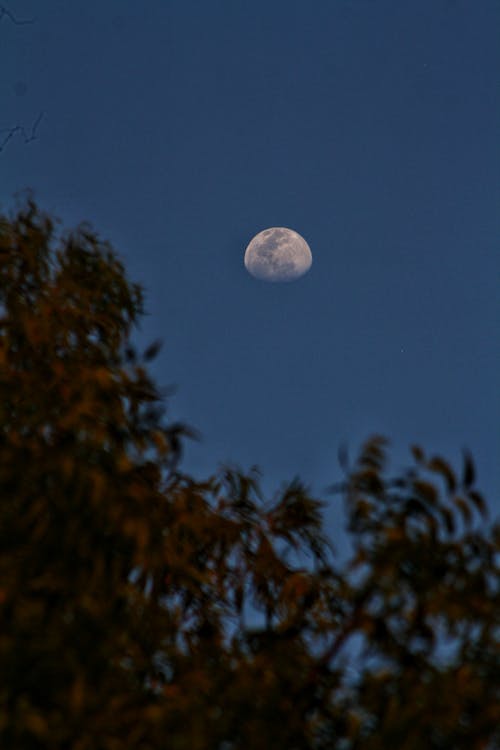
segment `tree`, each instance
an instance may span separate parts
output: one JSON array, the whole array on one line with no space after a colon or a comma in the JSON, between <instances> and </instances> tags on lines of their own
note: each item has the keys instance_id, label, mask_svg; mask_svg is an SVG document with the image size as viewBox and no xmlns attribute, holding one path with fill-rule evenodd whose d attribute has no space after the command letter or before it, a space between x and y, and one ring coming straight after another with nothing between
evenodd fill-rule
<instances>
[{"instance_id":1,"label":"tree","mask_svg":"<svg viewBox=\"0 0 500 750\"><path fill-rule=\"evenodd\" d=\"M9 749L120 750L124 748L191 750L399 749L480 750L500 741L499 564L500 528L486 520L486 505L475 487L474 464L467 454L460 480L446 461L413 448L414 466L395 479L387 476L387 445L380 436L368 440L337 491L344 499L353 552L346 564L339 565L323 527L322 504L296 479L269 501L261 496L257 473L225 468L202 482L192 480L179 466L179 441L190 431L167 420L163 396L146 371L159 346L156 342L139 357L128 338L143 312L143 291L129 281L115 252L85 224L66 234L30 200L12 215L0 218L0 675L0 746Z\"/></svg>"}]
</instances>

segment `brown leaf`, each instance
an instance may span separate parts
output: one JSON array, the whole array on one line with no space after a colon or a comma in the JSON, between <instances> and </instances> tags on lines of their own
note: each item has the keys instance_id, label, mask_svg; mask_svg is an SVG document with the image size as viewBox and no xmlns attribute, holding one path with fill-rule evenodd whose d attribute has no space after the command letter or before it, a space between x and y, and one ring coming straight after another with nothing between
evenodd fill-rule
<instances>
[{"instance_id":1,"label":"brown leaf","mask_svg":"<svg viewBox=\"0 0 500 750\"><path fill-rule=\"evenodd\" d=\"M421 447L417 445L412 445L411 447L411 451L413 455L416 462L420 464L422 464L425 460L425 456L423 451Z\"/></svg>"},{"instance_id":2,"label":"brown leaf","mask_svg":"<svg viewBox=\"0 0 500 750\"><path fill-rule=\"evenodd\" d=\"M431 471L440 474L445 480L447 488L449 493L453 493L456 489L456 480L455 475L448 463L438 456L436 456L430 460L426 467Z\"/></svg>"},{"instance_id":3,"label":"brown leaf","mask_svg":"<svg viewBox=\"0 0 500 750\"><path fill-rule=\"evenodd\" d=\"M476 508L483 518L486 518L488 515L487 507L485 502L481 494L477 491L473 490L469 490L467 494L469 498L475 506Z\"/></svg>"}]
</instances>

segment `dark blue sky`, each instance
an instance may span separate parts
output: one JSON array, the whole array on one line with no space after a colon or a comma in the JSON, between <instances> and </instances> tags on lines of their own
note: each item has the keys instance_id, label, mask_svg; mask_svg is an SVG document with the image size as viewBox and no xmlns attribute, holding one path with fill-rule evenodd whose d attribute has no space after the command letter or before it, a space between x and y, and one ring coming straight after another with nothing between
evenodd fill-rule
<instances>
[{"instance_id":1,"label":"dark blue sky","mask_svg":"<svg viewBox=\"0 0 500 750\"><path fill-rule=\"evenodd\" d=\"M185 467L201 476L228 459L246 467L258 463L270 488L298 474L318 492L340 476L335 453L344 440L355 450L374 431L392 439L396 466L405 461L413 441L458 463L462 446L469 445L477 460L481 485L499 510L500 403L499 398L499 154L500 110L498 93L500 6L497 0L196 0L105 1L19 0L9 6L19 19L34 17L35 23L22 26L1 19L1 127L31 123L45 110L36 141L26 145L17 136L0 154L0 202L11 208L15 191L31 186L42 207L59 215L67 226L88 219L124 258L131 277L146 286L148 312L139 339L143 345L160 336L165 345L153 369L159 383L179 386L170 406L172 418L186 420L201 430L203 442L189 446ZM312 270L291 284L268 284L253 279L242 265L245 246L258 231L274 225L291 227L304 236L314 253Z\"/></svg>"}]
</instances>

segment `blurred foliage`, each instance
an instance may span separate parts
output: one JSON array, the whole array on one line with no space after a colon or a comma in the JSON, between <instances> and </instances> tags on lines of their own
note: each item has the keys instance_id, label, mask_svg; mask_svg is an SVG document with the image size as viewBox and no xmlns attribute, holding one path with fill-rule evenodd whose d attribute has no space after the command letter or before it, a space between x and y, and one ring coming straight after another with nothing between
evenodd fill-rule
<instances>
[{"instance_id":1,"label":"blurred foliage","mask_svg":"<svg viewBox=\"0 0 500 750\"><path fill-rule=\"evenodd\" d=\"M201 483L180 472L179 458L185 427L167 422L163 398L144 365L158 353L156 342L140 357L128 339L143 312L141 288L130 283L116 254L85 225L68 234L56 232L56 224L30 201L0 224L0 748L12 749L119 750L126 748L185 750L419 749L474 750L499 746L500 680L499 526L488 522L486 504L476 488L473 459L466 454L460 478L446 461L413 447L413 466L396 478L387 475L387 443L378 436L367 441L332 501L344 500L353 556L338 565L323 527L322 506L297 479L267 501L260 493L257 474L226 468Z\"/></svg>"}]
</instances>

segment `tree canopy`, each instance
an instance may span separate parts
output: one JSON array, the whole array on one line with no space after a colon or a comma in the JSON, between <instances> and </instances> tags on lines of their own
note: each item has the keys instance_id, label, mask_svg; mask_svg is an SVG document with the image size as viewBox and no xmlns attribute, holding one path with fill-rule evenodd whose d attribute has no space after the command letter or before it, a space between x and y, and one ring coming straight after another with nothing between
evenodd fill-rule
<instances>
[{"instance_id":1,"label":"tree canopy","mask_svg":"<svg viewBox=\"0 0 500 750\"><path fill-rule=\"evenodd\" d=\"M482 750L500 744L500 527L488 520L486 503L476 486L474 462L466 453L461 471L414 445L409 468L395 477L388 472L388 442L378 435L368 439L329 501L342 505L353 554L342 564L336 557L323 522L324 503L296 478L270 498L263 497L256 472L224 467L202 482L182 473L179 448L189 429L169 421L164 395L148 373L148 363L159 351L155 342L141 356L130 343L131 332L143 313L143 291L129 280L116 253L86 224L66 233L30 199L15 212L0 217L0 747L8 749L119 750L126 748L185 750L421 750Z\"/></svg>"}]
</instances>

